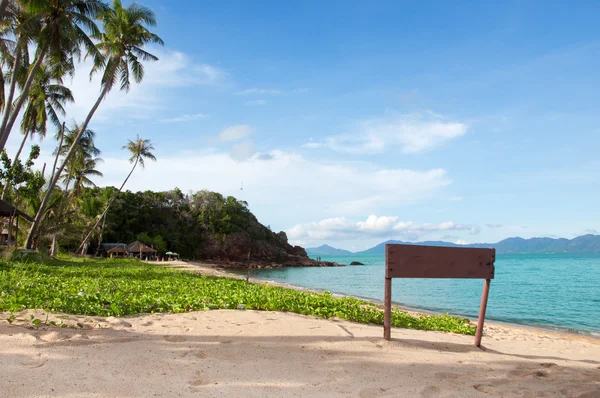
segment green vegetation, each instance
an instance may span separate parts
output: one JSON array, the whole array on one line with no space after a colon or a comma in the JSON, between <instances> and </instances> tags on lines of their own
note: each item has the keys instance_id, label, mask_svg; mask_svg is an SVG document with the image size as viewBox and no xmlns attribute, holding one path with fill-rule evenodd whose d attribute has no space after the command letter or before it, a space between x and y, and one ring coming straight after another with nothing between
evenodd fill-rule
<instances>
[{"instance_id":1,"label":"green vegetation","mask_svg":"<svg viewBox=\"0 0 600 398\"><path fill-rule=\"evenodd\" d=\"M81 212L87 216L77 227L90 231L79 238L81 247L85 249L92 234L102 235L103 228L97 229L101 220L104 224L102 213L95 214L97 208L108 208L111 202L106 199L91 201L80 195L82 186L94 186L89 176L102 176L95 168L101 159L96 157L101 152L93 146L93 136L88 127L101 104L115 87L122 91L128 92L132 82L141 83L144 76L144 64L159 59L144 48L149 44L163 45L163 40L150 31L157 23L153 10L133 2L124 7L121 0L113 0L109 3L101 0L1 0L0 5L0 159L2 166L0 173L1 198L34 214L34 221L28 227L29 231L23 243L28 248L39 248L41 239L51 240L53 255L66 234L73 238L71 225L77 216L78 201L87 201L82 207L90 212ZM97 74L101 76L97 98L86 117L69 130L65 125L66 114L65 105L76 101L71 91L63 85L63 80L81 72L81 66L74 63L82 57L93 60L91 70L82 72L91 75ZM39 155L39 147L34 146L28 161L22 162L20 157L27 140L36 136L45 140L49 124L58 130L56 156L49 173L33 171L33 160ZM11 161L4 148L20 113L22 115L20 127L23 135L21 145ZM139 163L143 165L143 157L154 159L149 150L137 155L133 169ZM146 149L152 149L150 142L139 138L136 143L143 142ZM64 196L59 190L62 181ZM69 192L70 182L74 185Z\"/></svg>"},{"instance_id":2,"label":"green vegetation","mask_svg":"<svg viewBox=\"0 0 600 398\"><path fill-rule=\"evenodd\" d=\"M151 31L158 23L152 10L135 2L91 0L11 1L0 0L0 146L0 198L35 217L33 224L21 219L18 245L56 256L60 251L95 254L101 242L126 243L140 240L163 253L172 251L193 259L202 240L222 240L230 234L241 231L249 232L252 241L273 239L273 234L257 222L245 202L206 191L185 195L177 189L170 192L122 192L135 170L144 167L145 160L155 160L152 143L146 139L127 140L124 149L128 150L132 167L119 188L97 188L101 150L95 146L95 136L105 134L100 130L93 131L89 127L98 109L114 90L128 91L133 83L141 83L144 77L144 65L159 59L147 51L149 44L162 45L163 41ZM79 73L101 76L96 100L85 118L66 124L68 105L79 100L63 83ZM40 152L39 145L32 146L28 159L26 143L33 138L55 141L54 160L46 166L35 164ZM20 111L22 115L20 127L22 135L21 145L15 153L7 153L5 144L12 131ZM85 57L93 62L90 70L82 70L82 65L73 61ZM8 229L8 220L0 220L0 229Z\"/></svg>"},{"instance_id":3,"label":"green vegetation","mask_svg":"<svg viewBox=\"0 0 600 398\"><path fill-rule=\"evenodd\" d=\"M48 311L82 315L105 316L121 316L135 314L159 312L180 312L215 309L248 309L292 312L326 318L335 317L363 323L383 324L383 310L377 305L350 297L335 297L328 293L321 294L251 283L231 278L200 276L194 272L178 271L159 265L149 265L133 260L85 260L79 259L45 260L40 263L40 255L26 256L17 261L0 261L0 311L15 312L26 309L43 309ZM465 319L446 315L414 316L400 310L394 310L392 320L392 326L425 330L434 330L474 335L476 329Z\"/></svg>"}]
</instances>

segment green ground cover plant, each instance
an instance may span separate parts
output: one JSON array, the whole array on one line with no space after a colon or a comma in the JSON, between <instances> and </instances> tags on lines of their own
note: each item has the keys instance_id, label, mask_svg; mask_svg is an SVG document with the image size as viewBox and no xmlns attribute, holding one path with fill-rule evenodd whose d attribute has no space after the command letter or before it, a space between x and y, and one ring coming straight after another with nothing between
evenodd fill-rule
<instances>
[{"instance_id":1,"label":"green ground cover plant","mask_svg":"<svg viewBox=\"0 0 600 398\"><path fill-rule=\"evenodd\" d=\"M0 311L17 312L26 309L39 309L70 314L96 316L121 316L147 313L168 312L177 313L191 311L219 309L242 309L282 311L328 318L335 317L362 323L383 324L383 309L376 304L350 297L336 297L327 292L321 293L301 291L263 284L248 283L242 280L231 278L202 276L194 272L175 270L163 265L148 264L128 259L81 259L66 257L56 260L35 256L21 258L15 261L0 260ZM475 328L467 319L446 315L413 315L395 308L392 318L392 325L396 327L452 332L471 335L475 335Z\"/></svg>"}]
</instances>

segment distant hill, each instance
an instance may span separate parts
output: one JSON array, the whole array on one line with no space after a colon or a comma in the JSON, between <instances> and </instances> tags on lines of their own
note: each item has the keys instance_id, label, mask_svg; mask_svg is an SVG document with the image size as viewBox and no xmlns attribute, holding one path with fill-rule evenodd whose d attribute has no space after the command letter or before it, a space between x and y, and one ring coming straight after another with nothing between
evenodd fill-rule
<instances>
[{"instance_id":1,"label":"distant hill","mask_svg":"<svg viewBox=\"0 0 600 398\"><path fill-rule=\"evenodd\" d=\"M352 255L353 253L349 251L335 248L325 244L315 248L305 248L306 251L309 256L322 255L340 256L345 255Z\"/></svg>"},{"instance_id":2,"label":"distant hill","mask_svg":"<svg viewBox=\"0 0 600 398\"><path fill-rule=\"evenodd\" d=\"M394 240L390 240L379 244L367 250L355 253L358 255L383 255L385 252L385 244L413 244L429 246L464 247L495 248L498 254L533 254L556 253L600 253L600 235L594 235L588 234L571 239L561 238L534 238L526 239L518 237L514 237L508 238L494 244L488 243L480 243L465 245L460 245L450 242L436 241L414 242L406 242Z\"/></svg>"},{"instance_id":3,"label":"distant hill","mask_svg":"<svg viewBox=\"0 0 600 398\"><path fill-rule=\"evenodd\" d=\"M395 240L388 240L377 245L367 250L355 253L358 255L381 255L385 254L385 244L414 244L428 246L435 246L458 247L462 247L462 246L450 242L436 241L414 242L406 242Z\"/></svg>"}]
</instances>

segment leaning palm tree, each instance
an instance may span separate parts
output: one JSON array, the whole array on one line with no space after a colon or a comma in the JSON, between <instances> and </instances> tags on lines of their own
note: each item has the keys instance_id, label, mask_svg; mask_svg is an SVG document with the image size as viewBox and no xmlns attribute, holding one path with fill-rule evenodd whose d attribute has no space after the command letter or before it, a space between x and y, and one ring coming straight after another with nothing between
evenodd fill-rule
<instances>
[{"instance_id":1,"label":"leaning palm tree","mask_svg":"<svg viewBox=\"0 0 600 398\"><path fill-rule=\"evenodd\" d=\"M83 186L93 186L97 185L89 178L92 176L102 177L103 175L100 171L96 170L97 165L104 161L97 157L95 158L81 152L71 158L69 165L67 167L68 171L68 175L72 176L73 184L73 196L77 197ZM66 174L62 179L68 183Z\"/></svg>"},{"instance_id":2,"label":"leaning palm tree","mask_svg":"<svg viewBox=\"0 0 600 398\"><path fill-rule=\"evenodd\" d=\"M89 55L94 56L94 63L101 64L101 56L87 32L92 36L97 36L101 33L93 20L106 9L106 5L100 0L20 0L14 2L16 13L21 18L13 18L11 28L16 40L17 51L15 51L8 96L5 103L4 112L0 126L0 150L4 148L17 117L27 98L36 75L43 62L49 59L58 64L68 64L72 62L73 57L78 57L82 46L86 49ZM33 61L30 67L24 68L22 57L27 53L27 45L32 41L35 45L35 53ZM18 80L24 69L26 75L20 91L22 95L13 102Z\"/></svg>"},{"instance_id":3,"label":"leaning palm tree","mask_svg":"<svg viewBox=\"0 0 600 398\"><path fill-rule=\"evenodd\" d=\"M123 189L129 179L136 168L138 164L143 168L145 167L145 159L156 161L156 158L152 152L154 149L149 139L141 139L138 135L135 141L129 140L127 145L122 148L127 149L131 154L129 161L133 163L133 167L118 190L109 201L104 211L96 221L91 229L82 242L78 249L83 249L82 254L84 254L87 250L87 244L89 239L98 226L100 222L106 215L110 207L118 195Z\"/></svg>"},{"instance_id":4,"label":"leaning palm tree","mask_svg":"<svg viewBox=\"0 0 600 398\"><path fill-rule=\"evenodd\" d=\"M125 9L120 0L114 0L112 9L104 9L100 14L104 29L104 33L99 33L93 36L98 42L97 49L102 53L102 61L96 58L91 74L103 71L102 75L100 95L84 121L80 133L86 130L91 119L103 100L114 86L116 82L120 79L120 89L127 92L130 87L130 75L137 84L142 81L144 74L144 69L141 61L157 61L157 57L145 51L142 47L149 43L163 44L162 40L157 35L150 32L145 26L156 26L155 14L150 9L133 3ZM49 183L48 189L30 229L25 247L30 248L33 235L43 215L45 206L68 160L76 150L74 142L54 176Z\"/></svg>"},{"instance_id":5,"label":"leaning palm tree","mask_svg":"<svg viewBox=\"0 0 600 398\"><path fill-rule=\"evenodd\" d=\"M30 90L29 95L28 102L23 115L21 125L21 130L23 134L23 138L20 146L15 156L13 165L19 157L23 149L28 138L33 138L36 134L41 137L45 137L47 130L47 124L48 120L59 129L61 129L61 123L59 119L59 114L66 115L64 104L75 101L74 100L71 90L64 86L61 75L62 69L55 66L42 65L37 74L36 79ZM6 183L3 188L0 199L4 199L10 184Z\"/></svg>"},{"instance_id":6,"label":"leaning palm tree","mask_svg":"<svg viewBox=\"0 0 600 398\"><path fill-rule=\"evenodd\" d=\"M92 129L86 129L81 136L76 145L76 149L73 155L66 162L63 175L57 175L64 184L64 196L67 197L69 193L69 186L71 182L76 176L78 168L85 167L84 162L97 158L96 164L103 160L96 157L100 154L100 150L96 147L94 142L96 134ZM64 132L61 131L57 137L59 143L54 153L55 157L65 156L75 141L81 130L81 126L74 122L72 129L64 129ZM96 168L94 163L92 168Z\"/></svg>"},{"instance_id":7,"label":"leaning palm tree","mask_svg":"<svg viewBox=\"0 0 600 398\"><path fill-rule=\"evenodd\" d=\"M74 154L69 160L65 168L65 173L60 177L64 185L64 195L58 206L51 212L47 211L37 235L43 230L47 230L48 221L47 218L50 214L54 219L49 222L58 226L69 225L71 217L74 213L75 209L75 202L80 194L82 186L95 186L94 182L89 178L92 176L102 176L102 173L96 170L96 165L104 160L96 156L100 154L100 150L94 144L95 133L91 130L87 129L77 144L78 148ZM67 130L64 126L56 138L60 141L54 153L56 157L54 163L52 175L54 175L57 161L59 157L67 152L70 145L75 139L79 132L80 127L75 123L73 129ZM50 234L52 241L50 255L55 257L58 249L58 239L64 228L54 228L54 233ZM72 195L69 195L69 184L73 181Z\"/></svg>"}]
</instances>

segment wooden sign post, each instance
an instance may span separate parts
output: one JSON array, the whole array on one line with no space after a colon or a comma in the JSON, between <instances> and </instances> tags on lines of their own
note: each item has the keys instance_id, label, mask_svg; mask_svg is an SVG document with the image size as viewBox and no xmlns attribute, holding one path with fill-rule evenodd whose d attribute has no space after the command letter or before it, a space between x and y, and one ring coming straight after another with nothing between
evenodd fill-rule
<instances>
[{"instance_id":1,"label":"wooden sign post","mask_svg":"<svg viewBox=\"0 0 600 398\"><path fill-rule=\"evenodd\" d=\"M386 248L386 266L384 296L384 339L390 340L391 336L392 284L392 278L458 278L485 279L481 301L475 341L475 346L480 347L491 279L494 278L495 249L427 246L388 244Z\"/></svg>"}]
</instances>

